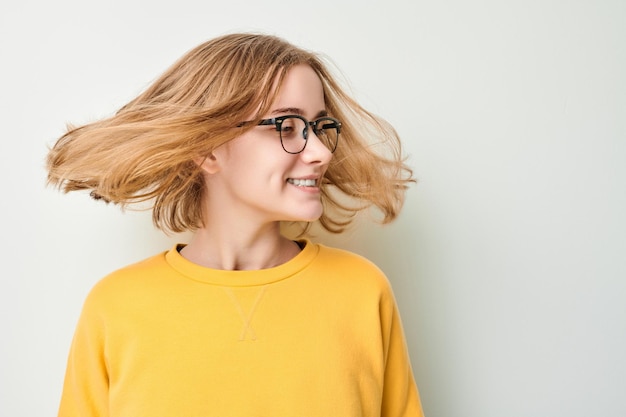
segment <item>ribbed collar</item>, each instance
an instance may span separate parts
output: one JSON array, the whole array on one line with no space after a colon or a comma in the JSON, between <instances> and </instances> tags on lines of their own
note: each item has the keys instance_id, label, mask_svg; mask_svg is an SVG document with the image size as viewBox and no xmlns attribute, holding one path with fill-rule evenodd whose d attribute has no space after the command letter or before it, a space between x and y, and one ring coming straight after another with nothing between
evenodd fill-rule
<instances>
[{"instance_id":1,"label":"ribbed collar","mask_svg":"<svg viewBox=\"0 0 626 417\"><path fill-rule=\"evenodd\" d=\"M299 254L287 262L272 268L257 270L235 271L214 269L198 265L189 261L179 253L180 243L173 246L165 255L166 262L179 273L190 279L208 284L237 287L254 286L265 285L286 279L296 274L310 264L317 255L319 251L319 245L313 243L306 239L298 241L305 246Z\"/></svg>"}]
</instances>

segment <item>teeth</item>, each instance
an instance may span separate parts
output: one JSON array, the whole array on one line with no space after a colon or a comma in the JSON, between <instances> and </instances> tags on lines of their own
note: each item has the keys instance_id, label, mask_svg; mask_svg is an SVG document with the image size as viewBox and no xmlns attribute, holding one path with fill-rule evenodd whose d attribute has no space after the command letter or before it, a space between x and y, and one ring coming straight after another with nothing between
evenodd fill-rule
<instances>
[{"instance_id":1,"label":"teeth","mask_svg":"<svg viewBox=\"0 0 626 417\"><path fill-rule=\"evenodd\" d=\"M293 179L291 178L287 180L287 181L292 184L297 186L304 187L312 187L316 185L316 180L312 179Z\"/></svg>"}]
</instances>

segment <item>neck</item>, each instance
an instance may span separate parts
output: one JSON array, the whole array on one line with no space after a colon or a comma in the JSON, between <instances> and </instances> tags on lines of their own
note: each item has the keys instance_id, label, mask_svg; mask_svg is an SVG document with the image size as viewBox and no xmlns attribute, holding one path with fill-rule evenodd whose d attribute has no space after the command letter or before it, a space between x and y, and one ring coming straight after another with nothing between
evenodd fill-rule
<instances>
[{"instance_id":1,"label":"neck","mask_svg":"<svg viewBox=\"0 0 626 417\"><path fill-rule=\"evenodd\" d=\"M280 232L280 224L276 222L253 231L245 231L238 228L231 228L227 230L220 230L219 227L201 229L196 232L188 245L181 250L181 254L187 259L194 263L215 269L228 270L254 270L271 268L286 262L298 254L300 249L296 243L283 236Z\"/></svg>"}]
</instances>

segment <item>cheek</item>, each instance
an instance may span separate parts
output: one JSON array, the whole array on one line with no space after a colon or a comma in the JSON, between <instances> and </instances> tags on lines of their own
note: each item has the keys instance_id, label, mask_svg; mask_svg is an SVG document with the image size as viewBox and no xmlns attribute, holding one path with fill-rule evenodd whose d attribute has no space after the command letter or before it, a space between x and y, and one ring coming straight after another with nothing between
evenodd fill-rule
<instances>
[{"instance_id":1,"label":"cheek","mask_svg":"<svg viewBox=\"0 0 626 417\"><path fill-rule=\"evenodd\" d=\"M254 149L248 145L252 141L246 140L246 136L241 136L225 144L216 149L213 153L217 159L223 172L226 172L230 175L236 175L236 173L241 171L241 169L249 166L254 159Z\"/></svg>"},{"instance_id":2,"label":"cheek","mask_svg":"<svg viewBox=\"0 0 626 417\"><path fill-rule=\"evenodd\" d=\"M252 131L235 139L215 150L215 156L221 161L223 173L232 178L243 179L255 182L263 181L267 184L281 184L285 182L288 175L294 171L294 167L297 163L298 158L285 152L280 145L280 140L270 135L258 134Z\"/></svg>"}]
</instances>

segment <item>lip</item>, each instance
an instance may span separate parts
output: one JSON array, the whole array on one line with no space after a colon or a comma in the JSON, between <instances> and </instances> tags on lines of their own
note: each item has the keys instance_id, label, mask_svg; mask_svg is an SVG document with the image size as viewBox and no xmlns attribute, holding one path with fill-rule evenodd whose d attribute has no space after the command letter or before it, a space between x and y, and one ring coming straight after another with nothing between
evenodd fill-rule
<instances>
[{"instance_id":1,"label":"lip","mask_svg":"<svg viewBox=\"0 0 626 417\"><path fill-rule=\"evenodd\" d=\"M306 180L310 179L319 180L321 177L321 175L317 174L310 174L312 175L300 176L294 176L286 178L289 179Z\"/></svg>"},{"instance_id":2,"label":"lip","mask_svg":"<svg viewBox=\"0 0 626 417\"><path fill-rule=\"evenodd\" d=\"M318 174L311 174L313 175L299 176L291 176L286 178L286 181L290 180L315 180L317 185L318 184L319 184L321 180L322 176Z\"/></svg>"},{"instance_id":3,"label":"lip","mask_svg":"<svg viewBox=\"0 0 626 417\"><path fill-rule=\"evenodd\" d=\"M321 177L318 175L306 175L308 176L289 177L286 179L286 183L292 186L300 191L305 192L319 193L320 187ZM299 186L294 184L289 181L290 180L315 180L315 186Z\"/></svg>"}]
</instances>

